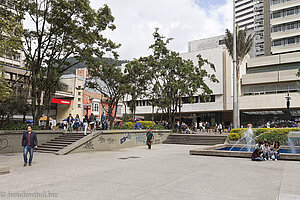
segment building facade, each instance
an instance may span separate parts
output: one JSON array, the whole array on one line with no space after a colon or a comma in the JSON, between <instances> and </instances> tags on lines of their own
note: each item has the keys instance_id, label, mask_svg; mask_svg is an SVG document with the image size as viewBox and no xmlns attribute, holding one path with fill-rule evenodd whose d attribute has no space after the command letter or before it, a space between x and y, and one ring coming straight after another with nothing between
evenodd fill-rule
<instances>
[{"instance_id":1,"label":"building facade","mask_svg":"<svg viewBox=\"0 0 300 200\"><path fill-rule=\"evenodd\" d=\"M300 0L271 0L271 4L270 8L271 12L271 41L272 45L271 50L272 54L278 54L294 52L300 52Z\"/></svg>"}]
</instances>

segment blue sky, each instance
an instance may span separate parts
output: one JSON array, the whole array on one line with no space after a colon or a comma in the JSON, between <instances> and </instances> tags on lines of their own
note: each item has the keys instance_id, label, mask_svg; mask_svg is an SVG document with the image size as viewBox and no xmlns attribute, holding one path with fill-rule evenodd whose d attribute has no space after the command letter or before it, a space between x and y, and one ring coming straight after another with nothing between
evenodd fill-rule
<instances>
[{"instance_id":1,"label":"blue sky","mask_svg":"<svg viewBox=\"0 0 300 200\"><path fill-rule=\"evenodd\" d=\"M196 0L197 5L198 5L203 8L205 8L218 7L218 6L226 4L226 0Z\"/></svg>"}]
</instances>

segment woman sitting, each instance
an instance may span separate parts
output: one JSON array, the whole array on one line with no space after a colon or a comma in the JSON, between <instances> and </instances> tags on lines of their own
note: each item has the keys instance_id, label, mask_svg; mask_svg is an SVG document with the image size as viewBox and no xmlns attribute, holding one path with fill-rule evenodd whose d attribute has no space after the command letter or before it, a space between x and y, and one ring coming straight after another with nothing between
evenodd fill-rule
<instances>
[{"instance_id":1,"label":"woman sitting","mask_svg":"<svg viewBox=\"0 0 300 200\"><path fill-rule=\"evenodd\" d=\"M257 149L256 148L252 154L252 161L263 161L262 152L261 150Z\"/></svg>"},{"instance_id":2,"label":"woman sitting","mask_svg":"<svg viewBox=\"0 0 300 200\"><path fill-rule=\"evenodd\" d=\"M270 160L271 156L271 150L269 142L267 142L267 140L263 146L263 156L265 160Z\"/></svg>"},{"instance_id":3,"label":"woman sitting","mask_svg":"<svg viewBox=\"0 0 300 200\"><path fill-rule=\"evenodd\" d=\"M275 160L276 162L277 160L279 155L280 143L277 141L275 141L273 147L272 155L271 158Z\"/></svg>"}]
</instances>

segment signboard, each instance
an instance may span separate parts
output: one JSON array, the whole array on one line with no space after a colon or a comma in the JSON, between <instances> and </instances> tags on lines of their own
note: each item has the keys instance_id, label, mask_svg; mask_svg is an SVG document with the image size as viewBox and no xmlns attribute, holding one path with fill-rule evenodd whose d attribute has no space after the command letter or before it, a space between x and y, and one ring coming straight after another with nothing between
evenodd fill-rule
<instances>
[{"instance_id":1,"label":"signboard","mask_svg":"<svg viewBox=\"0 0 300 200\"><path fill-rule=\"evenodd\" d=\"M52 103L60 104L71 105L71 101L67 100L59 99L52 98L51 100L51 104Z\"/></svg>"}]
</instances>

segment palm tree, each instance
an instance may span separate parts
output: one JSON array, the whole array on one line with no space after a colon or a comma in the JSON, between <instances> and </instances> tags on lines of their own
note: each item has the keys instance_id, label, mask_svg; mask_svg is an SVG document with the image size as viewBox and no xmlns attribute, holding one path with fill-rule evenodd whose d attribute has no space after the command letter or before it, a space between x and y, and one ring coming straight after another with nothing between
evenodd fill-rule
<instances>
[{"instance_id":1,"label":"palm tree","mask_svg":"<svg viewBox=\"0 0 300 200\"><path fill-rule=\"evenodd\" d=\"M225 39L224 37L225 43L231 57L232 57L234 61L236 59L236 74L233 75L235 76L237 81L235 82L234 80L234 84L236 84L236 88L240 88L239 87L239 83L240 77L239 78L240 70L240 65L243 61L245 57L249 52L253 44L254 36L255 35L247 34L247 28L239 30L237 26L236 31L237 31L236 42L236 57L234 60L234 56L233 47L234 40L233 35L227 28L226 30ZM235 89L234 91L233 106L233 110L234 120L237 120L236 123L235 127L236 129L239 125L239 115L238 100L238 96L239 90L237 89L235 93ZM236 101L235 103L235 99L236 97ZM235 121L234 122L235 125Z\"/></svg>"},{"instance_id":2,"label":"palm tree","mask_svg":"<svg viewBox=\"0 0 300 200\"><path fill-rule=\"evenodd\" d=\"M248 30L247 28L243 29L238 29L238 27L237 27L236 54L237 75L237 76L239 80L239 69L240 65L243 61L245 57L249 52L253 44L254 39L254 35L250 34L247 34ZM225 43L226 47L229 52L230 55L233 59L233 35L227 28L226 30L225 39Z\"/></svg>"}]
</instances>

